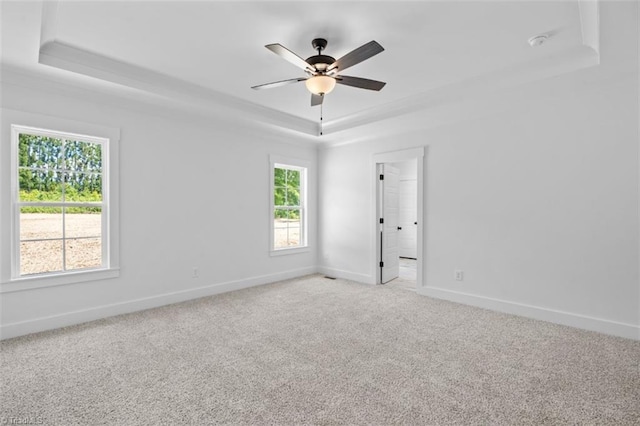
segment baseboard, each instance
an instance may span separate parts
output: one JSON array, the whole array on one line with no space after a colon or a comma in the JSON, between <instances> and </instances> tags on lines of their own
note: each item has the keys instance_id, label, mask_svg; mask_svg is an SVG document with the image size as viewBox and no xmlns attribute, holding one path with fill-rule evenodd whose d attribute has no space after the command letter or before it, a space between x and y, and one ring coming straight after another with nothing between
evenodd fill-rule
<instances>
[{"instance_id":1,"label":"baseboard","mask_svg":"<svg viewBox=\"0 0 640 426\"><path fill-rule=\"evenodd\" d=\"M356 273L328 267L320 266L317 270L319 274L323 274L327 276L354 281L362 283L375 285L375 278L368 275Z\"/></svg>"},{"instance_id":2,"label":"baseboard","mask_svg":"<svg viewBox=\"0 0 640 426\"><path fill-rule=\"evenodd\" d=\"M0 340L83 323L118 315L149 309L199 298L271 283L317 273L317 267L308 267L274 274L252 277L245 279L215 284L187 290L163 294L119 303L100 306L83 310L75 311L47 317L38 318L31 320L0 325Z\"/></svg>"},{"instance_id":3,"label":"baseboard","mask_svg":"<svg viewBox=\"0 0 640 426\"><path fill-rule=\"evenodd\" d=\"M117 315L129 313L199 298L266 284L316 273L369 284L375 284L375 279L370 276L326 267L309 267L279 273L254 277L175 292L114 304L100 306L88 309L20 322L0 325L0 340L92 321ZM585 316L460 292L430 287L417 288L418 294L521 316L632 339L640 340L640 326Z\"/></svg>"},{"instance_id":4,"label":"baseboard","mask_svg":"<svg viewBox=\"0 0 640 426\"><path fill-rule=\"evenodd\" d=\"M497 311L550 322L602 333L636 340L640 340L640 326L618 322L571 313L544 308L476 295L439 288L425 287L417 289L417 293L422 295Z\"/></svg>"}]
</instances>

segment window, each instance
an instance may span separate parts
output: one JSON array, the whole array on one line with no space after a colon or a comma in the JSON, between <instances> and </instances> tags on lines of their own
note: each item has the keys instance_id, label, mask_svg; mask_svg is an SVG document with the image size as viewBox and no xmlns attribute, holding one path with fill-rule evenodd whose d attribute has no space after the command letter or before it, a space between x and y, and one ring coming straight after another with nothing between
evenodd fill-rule
<instances>
[{"instance_id":1,"label":"window","mask_svg":"<svg viewBox=\"0 0 640 426\"><path fill-rule=\"evenodd\" d=\"M271 211L272 229L271 248L272 252L290 252L294 249L307 248L306 192L307 170L305 163L296 160L276 158L272 157L271 166Z\"/></svg>"},{"instance_id":2,"label":"window","mask_svg":"<svg viewBox=\"0 0 640 426\"><path fill-rule=\"evenodd\" d=\"M14 124L3 124L3 133L11 135L11 156L3 156L3 181L10 173L5 174L7 157L11 160L10 185L2 184L2 199L11 200L11 207L0 215L0 225L11 237L10 242L3 241L0 247L2 253L11 252L10 261L2 260L0 271L3 292L115 277L118 273L117 173L113 173L119 134L118 130L12 111L8 115Z\"/></svg>"},{"instance_id":3,"label":"window","mask_svg":"<svg viewBox=\"0 0 640 426\"><path fill-rule=\"evenodd\" d=\"M108 239L104 240L106 222L104 218L108 212L108 203L103 194L103 178L105 174L103 166L103 153L106 149L109 140L54 132L38 129L14 126L14 136L17 140L18 181L15 208L19 249L15 274L19 277L36 274L58 273L77 270L103 268L107 266Z\"/></svg>"}]
</instances>

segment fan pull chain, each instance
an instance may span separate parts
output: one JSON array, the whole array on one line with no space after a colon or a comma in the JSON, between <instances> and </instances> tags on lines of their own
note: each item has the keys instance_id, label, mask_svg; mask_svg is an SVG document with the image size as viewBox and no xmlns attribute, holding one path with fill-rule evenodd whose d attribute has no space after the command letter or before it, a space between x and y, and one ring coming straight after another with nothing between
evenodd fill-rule
<instances>
[{"instance_id":1,"label":"fan pull chain","mask_svg":"<svg viewBox=\"0 0 640 426\"><path fill-rule=\"evenodd\" d=\"M323 134L323 101L320 105L320 136L324 135ZM320 95L323 96L325 95Z\"/></svg>"}]
</instances>

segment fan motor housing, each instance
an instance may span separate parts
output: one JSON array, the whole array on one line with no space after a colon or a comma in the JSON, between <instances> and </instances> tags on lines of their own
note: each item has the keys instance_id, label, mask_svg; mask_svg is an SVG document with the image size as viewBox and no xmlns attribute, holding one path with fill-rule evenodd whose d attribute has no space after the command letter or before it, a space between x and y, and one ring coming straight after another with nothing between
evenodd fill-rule
<instances>
[{"instance_id":1,"label":"fan motor housing","mask_svg":"<svg viewBox=\"0 0 640 426\"><path fill-rule=\"evenodd\" d=\"M320 55L315 55L308 58L306 60L307 63L315 68L319 71L324 71L328 66L332 64L336 61L333 57L326 55L318 54Z\"/></svg>"}]
</instances>

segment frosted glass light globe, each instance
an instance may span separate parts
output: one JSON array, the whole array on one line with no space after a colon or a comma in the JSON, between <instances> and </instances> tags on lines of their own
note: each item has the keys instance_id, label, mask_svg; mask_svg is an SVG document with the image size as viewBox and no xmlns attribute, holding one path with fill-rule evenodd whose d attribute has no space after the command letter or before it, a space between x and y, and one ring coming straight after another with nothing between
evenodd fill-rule
<instances>
[{"instance_id":1,"label":"frosted glass light globe","mask_svg":"<svg viewBox=\"0 0 640 426\"><path fill-rule=\"evenodd\" d=\"M312 93L317 95L330 93L334 88L336 84L336 80L330 76L319 75L308 78L305 82L307 89Z\"/></svg>"}]
</instances>

